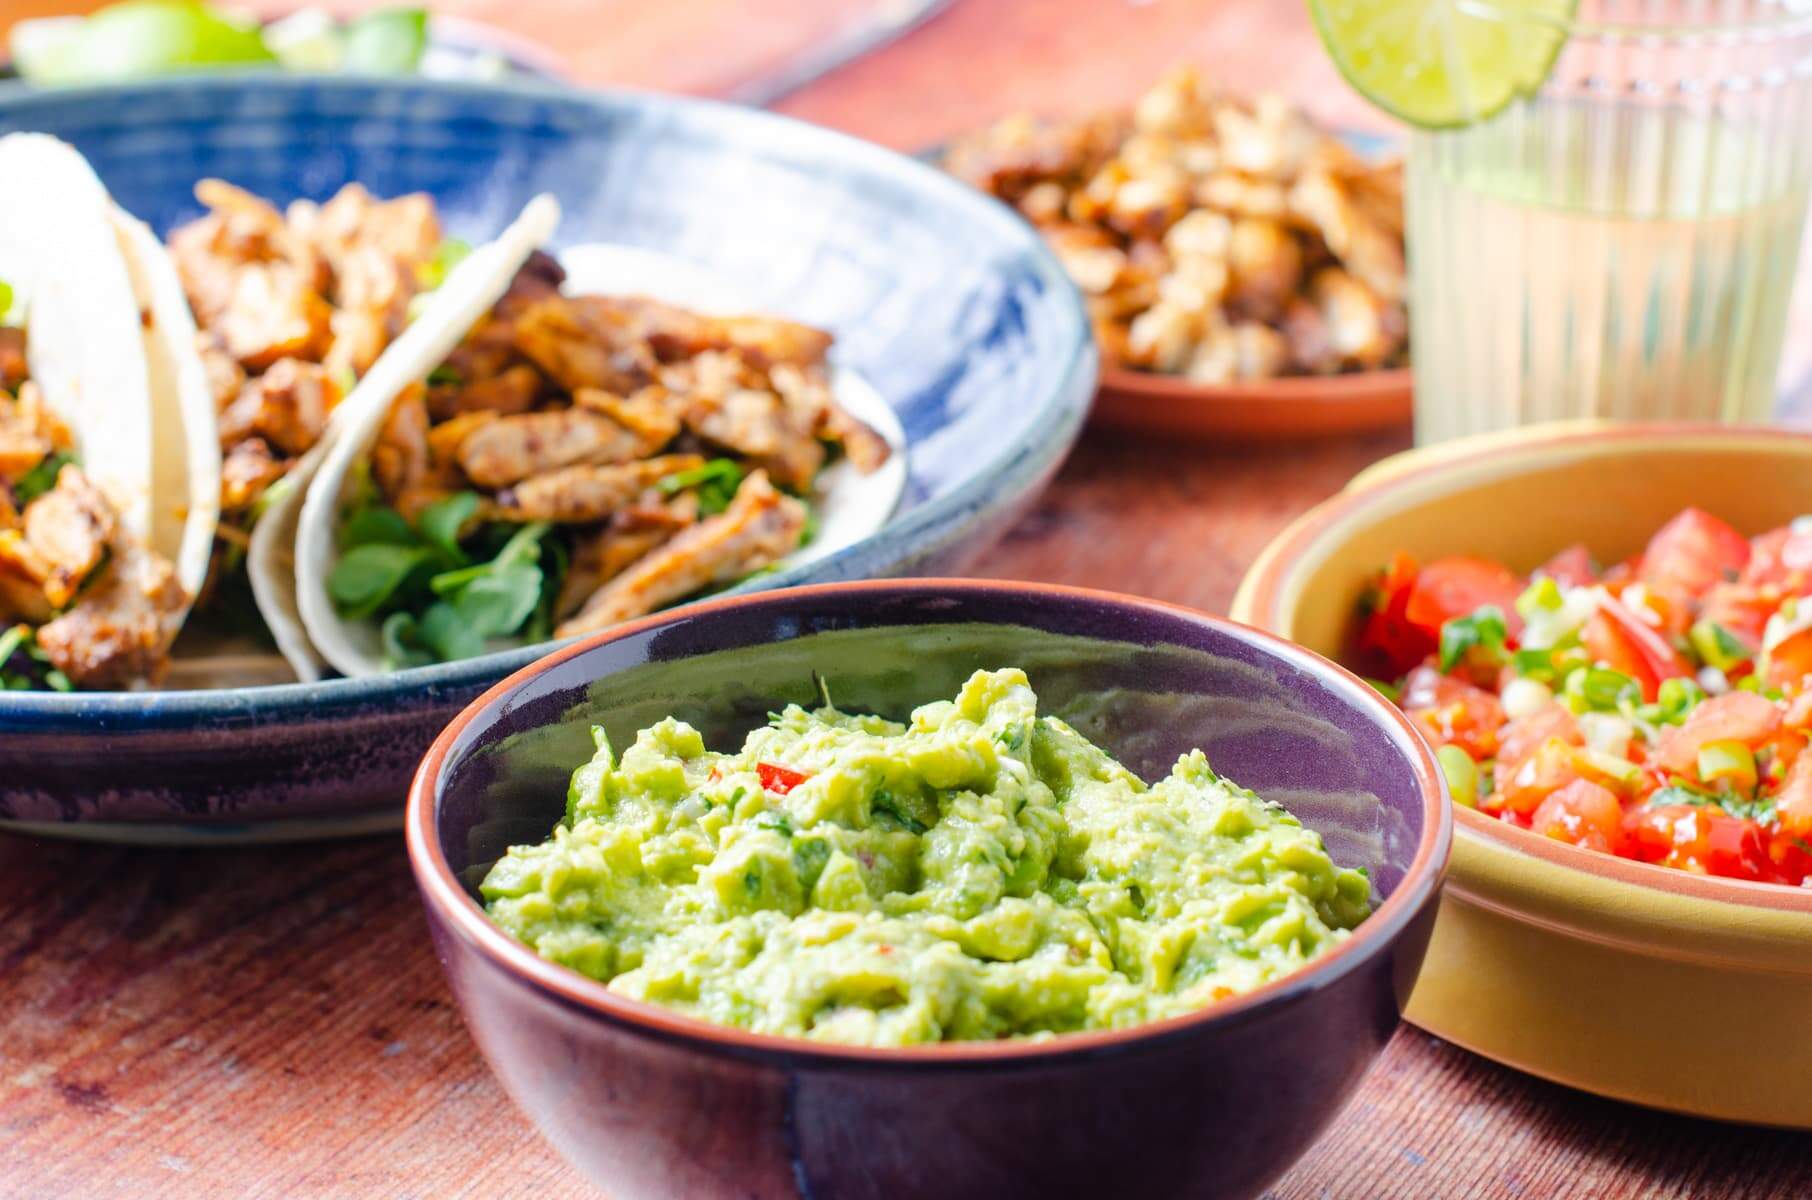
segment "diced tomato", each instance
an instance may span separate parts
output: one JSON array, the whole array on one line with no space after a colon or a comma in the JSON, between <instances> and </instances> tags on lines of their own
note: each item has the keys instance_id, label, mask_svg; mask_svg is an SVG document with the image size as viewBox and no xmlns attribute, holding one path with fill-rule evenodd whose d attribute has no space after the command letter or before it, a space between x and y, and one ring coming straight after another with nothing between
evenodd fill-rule
<instances>
[{"instance_id":1,"label":"diced tomato","mask_svg":"<svg viewBox=\"0 0 1812 1200\"><path fill-rule=\"evenodd\" d=\"M1587 651L1596 659L1636 680L1641 687L1644 700L1655 701L1660 681L1668 678L1693 675L1692 666L1658 632L1635 616L1619 601L1606 597L1584 627L1581 635Z\"/></svg>"},{"instance_id":2,"label":"diced tomato","mask_svg":"<svg viewBox=\"0 0 1812 1200\"><path fill-rule=\"evenodd\" d=\"M1416 560L1399 551L1391 559L1378 583L1371 610L1359 637L1359 650L1378 659L1385 671L1393 677L1403 674L1433 654L1438 647L1438 628L1433 631L1413 625L1408 620L1406 610L1418 571Z\"/></svg>"},{"instance_id":3,"label":"diced tomato","mask_svg":"<svg viewBox=\"0 0 1812 1200\"><path fill-rule=\"evenodd\" d=\"M1751 556L1742 573L1742 582L1751 586L1772 585L1791 593L1801 592L1812 578L1812 531L1796 532L1790 525L1762 534L1753 540Z\"/></svg>"},{"instance_id":4,"label":"diced tomato","mask_svg":"<svg viewBox=\"0 0 1812 1200\"><path fill-rule=\"evenodd\" d=\"M1768 854L1767 837L1757 822L1715 813L1710 817L1702 863L1709 874L1751 880L1768 880L1774 877L1773 863Z\"/></svg>"},{"instance_id":5,"label":"diced tomato","mask_svg":"<svg viewBox=\"0 0 1812 1200\"><path fill-rule=\"evenodd\" d=\"M1441 674L1431 667L1420 667L1405 680L1402 707L1434 745L1454 744L1461 747L1478 762L1493 757L1498 750L1498 733L1506 719L1499 698L1489 691Z\"/></svg>"},{"instance_id":6,"label":"diced tomato","mask_svg":"<svg viewBox=\"0 0 1812 1200\"><path fill-rule=\"evenodd\" d=\"M1804 629L1792 634L1767 652L1767 665L1764 680L1769 686L1782 688L1800 685L1808 675L1812 675L1812 629Z\"/></svg>"},{"instance_id":7,"label":"diced tomato","mask_svg":"<svg viewBox=\"0 0 1812 1200\"><path fill-rule=\"evenodd\" d=\"M1717 582L1736 578L1749 561L1751 550L1748 540L1724 521L1697 508L1687 508L1656 532L1646 547L1637 573L1640 580L1669 599L1687 602L1702 595Z\"/></svg>"},{"instance_id":8,"label":"diced tomato","mask_svg":"<svg viewBox=\"0 0 1812 1200\"><path fill-rule=\"evenodd\" d=\"M1484 605L1494 605L1502 611L1512 637L1520 631L1521 620L1513 605L1525 586L1520 578L1501 564L1480 558L1451 557L1430 562L1418 572L1405 608L1405 616L1409 623L1437 635L1446 620L1469 615Z\"/></svg>"},{"instance_id":9,"label":"diced tomato","mask_svg":"<svg viewBox=\"0 0 1812 1200\"><path fill-rule=\"evenodd\" d=\"M1812 876L1812 841L1783 831L1774 834L1769 843L1768 850L1778 881L1792 885L1802 885L1807 878Z\"/></svg>"},{"instance_id":10,"label":"diced tomato","mask_svg":"<svg viewBox=\"0 0 1812 1200\"><path fill-rule=\"evenodd\" d=\"M1526 716L1508 724L1501 733L1496 768L1500 779L1512 778L1523 764L1545 741L1554 738L1573 746L1583 745L1584 740L1575 716L1568 708L1556 702L1547 705Z\"/></svg>"},{"instance_id":11,"label":"diced tomato","mask_svg":"<svg viewBox=\"0 0 1812 1200\"><path fill-rule=\"evenodd\" d=\"M1656 753L1656 762L1665 769L1679 775L1696 778L1697 760L1700 749L1709 742L1733 740L1752 747L1758 745L1780 728L1782 712L1776 703L1754 692L1737 690L1702 702L1692 709L1683 723L1663 736Z\"/></svg>"},{"instance_id":12,"label":"diced tomato","mask_svg":"<svg viewBox=\"0 0 1812 1200\"><path fill-rule=\"evenodd\" d=\"M1559 584L1570 587L1585 586L1596 581L1596 573L1591 555L1584 543L1576 543L1557 554L1537 569L1537 573L1552 578Z\"/></svg>"},{"instance_id":13,"label":"diced tomato","mask_svg":"<svg viewBox=\"0 0 1812 1200\"><path fill-rule=\"evenodd\" d=\"M798 771L782 766L760 761L757 765L757 773L760 784L765 790L778 795L785 795L811 777L811 773Z\"/></svg>"},{"instance_id":14,"label":"diced tomato","mask_svg":"<svg viewBox=\"0 0 1812 1200\"><path fill-rule=\"evenodd\" d=\"M1783 831L1791 836L1812 839L1812 754L1801 754L1795 759L1776 797L1777 818Z\"/></svg>"},{"instance_id":15,"label":"diced tomato","mask_svg":"<svg viewBox=\"0 0 1812 1200\"><path fill-rule=\"evenodd\" d=\"M1557 738L1551 738L1541 743L1513 774L1506 775L1500 770L1496 782L1495 803L1518 813L1533 813L1554 793L1580 779L1575 763L1575 747Z\"/></svg>"},{"instance_id":16,"label":"diced tomato","mask_svg":"<svg viewBox=\"0 0 1812 1200\"><path fill-rule=\"evenodd\" d=\"M1577 779L1550 794L1534 812L1529 828L1535 833L1598 851L1616 853L1621 850L1625 837L1622 824L1623 810L1615 795L1607 789L1584 779Z\"/></svg>"},{"instance_id":17,"label":"diced tomato","mask_svg":"<svg viewBox=\"0 0 1812 1200\"><path fill-rule=\"evenodd\" d=\"M1627 811L1623 821L1626 838L1626 855L1645 862L1682 866L1686 865L1685 858L1674 862L1678 847L1685 846L1688 859L1702 848L1707 829L1707 814L1700 808L1684 805L1665 805L1649 808L1634 808Z\"/></svg>"}]
</instances>

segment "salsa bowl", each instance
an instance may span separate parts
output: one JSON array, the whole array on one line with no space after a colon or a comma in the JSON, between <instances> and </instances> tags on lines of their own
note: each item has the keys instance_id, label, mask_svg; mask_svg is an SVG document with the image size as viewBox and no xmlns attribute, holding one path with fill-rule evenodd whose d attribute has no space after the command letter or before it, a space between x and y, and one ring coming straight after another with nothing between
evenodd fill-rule
<instances>
[{"instance_id":1,"label":"salsa bowl","mask_svg":"<svg viewBox=\"0 0 1812 1200\"><path fill-rule=\"evenodd\" d=\"M1005 1194L1251 1196L1282 1172L1335 1116L1391 1033L1419 964L1451 837L1449 802L1431 755L1400 715L1351 674L1274 638L1184 609L1103 593L1019 584L929 580L828 585L717 600L639 621L566 648L505 680L464 711L434 744L414 781L406 823L409 854L439 957L474 1038L508 1091L556 1146L612 1196L985 1197ZM509 845L541 841L565 812L567 775L591 754L593 723L618 740L670 714L692 723L712 746L728 745L784 702L816 703L815 673L829 681L843 709L899 717L916 704L952 693L975 669L1021 666L1052 711L1146 778L1163 774L1179 753L1200 746L1228 777L1284 803L1323 836L1335 861L1368 869L1378 907L1345 941L1297 972L1193 1014L1107 1032L885 1049L845 1047L718 1026L632 999L539 956L492 924L475 899L478 880Z\"/></svg>"},{"instance_id":2,"label":"salsa bowl","mask_svg":"<svg viewBox=\"0 0 1812 1200\"><path fill-rule=\"evenodd\" d=\"M1454 860L1427 963L1405 1017L1433 1034L1530 1073L1610 1097L1700 1116L1812 1129L1812 1040L1792 1035L1812 1009L1812 890L1692 874L1581 849L1461 808L1457 812ZM1652 531L1689 504L1700 506L1752 535L1812 511L1812 432L1732 427L1568 424L1467 439L1397 456L1379 464L1278 536L1248 574L1233 605L1234 616L1332 657L1346 652L1363 591L1393 550L1425 557L1473 553L1529 570L1566 545L1582 541L1605 562L1639 551Z\"/></svg>"},{"instance_id":3,"label":"salsa bowl","mask_svg":"<svg viewBox=\"0 0 1812 1200\"><path fill-rule=\"evenodd\" d=\"M163 234L202 211L192 191L199 179L219 175L275 202L327 197L352 180L380 196L429 192L452 235L476 242L492 237L537 193L554 193L563 212L554 248L601 242L651 250L711 270L763 308L833 331L839 364L859 374L890 406L904 435L905 483L898 503L880 529L825 556L743 581L744 588L959 570L1009 527L1055 470L1079 431L1096 378L1096 357L1078 296L1040 239L1007 212L930 167L849 137L749 109L683 98L570 90L524 80L484 84L410 78L307 77L235 74L0 95L0 131L44 130L76 145L122 206ZM0 702L0 829L143 841L291 838L396 827L409 777L433 736L469 699L546 650L530 646L462 661L353 679L159 692L64 694L7 691Z\"/></svg>"}]
</instances>

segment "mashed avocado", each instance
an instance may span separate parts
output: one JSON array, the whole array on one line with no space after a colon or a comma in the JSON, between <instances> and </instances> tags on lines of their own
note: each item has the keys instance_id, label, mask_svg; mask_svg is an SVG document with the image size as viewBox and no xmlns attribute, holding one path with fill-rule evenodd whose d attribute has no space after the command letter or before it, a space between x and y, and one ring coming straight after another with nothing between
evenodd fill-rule
<instances>
[{"instance_id":1,"label":"mashed avocado","mask_svg":"<svg viewBox=\"0 0 1812 1200\"><path fill-rule=\"evenodd\" d=\"M1281 808L1217 776L1199 750L1180 758L1169 777L1150 787L1062 721L1041 716L1023 671L976 672L954 700L923 705L905 726L876 717L790 707L748 737L740 754L711 753L691 726L670 718L644 731L618 759L599 730L597 756L573 775L566 819L544 844L511 848L481 885L491 918L541 955L604 981L616 992L742 1029L844 1043L894 1045L1113 1028L1180 1014L1286 975L1341 941L1369 913L1367 877L1332 863L1319 837Z\"/></svg>"}]
</instances>

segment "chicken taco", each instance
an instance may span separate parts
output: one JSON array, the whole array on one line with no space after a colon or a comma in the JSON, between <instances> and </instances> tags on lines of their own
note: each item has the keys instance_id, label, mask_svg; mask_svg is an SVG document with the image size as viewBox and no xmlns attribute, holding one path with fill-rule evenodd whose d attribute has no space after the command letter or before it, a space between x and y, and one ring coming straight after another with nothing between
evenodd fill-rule
<instances>
[{"instance_id":1,"label":"chicken taco","mask_svg":"<svg viewBox=\"0 0 1812 1200\"><path fill-rule=\"evenodd\" d=\"M208 178L195 187L206 214L171 231L168 248L199 330L198 351L215 407L222 464L217 552L204 605L233 617L249 586L258 618L301 679L315 679L321 667L296 617L289 559L294 522L292 487L311 469L334 410L408 326L430 295L470 251L464 243L444 235L433 199L422 192L379 200L358 183L347 184L323 204L301 199L280 210L270 202L222 180ZM269 560L263 570L246 570L248 557Z\"/></svg>"},{"instance_id":2,"label":"chicken taco","mask_svg":"<svg viewBox=\"0 0 1812 1200\"><path fill-rule=\"evenodd\" d=\"M28 182L0 195L0 481L0 685L10 689L133 689L158 685L168 672L171 646L205 578L217 514L220 462L193 327L172 267L148 229L116 208L90 167L72 147L44 135L20 134L0 138L0 175Z\"/></svg>"},{"instance_id":3,"label":"chicken taco","mask_svg":"<svg viewBox=\"0 0 1812 1200\"><path fill-rule=\"evenodd\" d=\"M298 608L310 640L331 665L348 676L468 657L490 649L590 632L736 582L800 556L829 553L884 524L904 487L903 436L889 407L857 377L830 364L831 334L784 317L751 315L746 299L699 268L645 251L604 245L573 248L558 260L537 248L546 234L486 246L506 250L452 279L347 401L302 502L296 539Z\"/></svg>"}]
</instances>

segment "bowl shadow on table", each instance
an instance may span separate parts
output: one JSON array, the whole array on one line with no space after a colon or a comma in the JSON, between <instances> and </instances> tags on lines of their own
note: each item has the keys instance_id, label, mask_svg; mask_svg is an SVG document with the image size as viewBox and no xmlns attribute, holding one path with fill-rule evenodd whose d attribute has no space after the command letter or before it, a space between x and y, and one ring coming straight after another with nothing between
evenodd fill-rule
<instances>
[{"instance_id":1,"label":"bowl shadow on table","mask_svg":"<svg viewBox=\"0 0 1812 1200\"><path fill-rule=\"evenodd\" d=\"M991 1196L1029 1194L1251 1195L1292 1161L1336 1113L1396 1024L1428 926L1419 921L1381 970L1349 972L1304 995L1230 1014L1219 1022L1066 1057L943 1062L822 1058L804 1043L702 1052L695 1039L645 1030L622 1018L529 1001L533 986L452 945L462 935L435 917L436 942L476 1039L508 1090L570 1159L623 1195ZM1171 645L1139 645L1004 625L885 625L817 631L776 616L768 644L720 650L706 623L657 628L613 656L622 670L580 655L521 688L495 726L476 719L449 754L439 827L441 849L470 892L507 845L542 839L563 813L570 770L593 752L589 728L596 720L620 748L642 727L672 713L696 725L712 748L729 749L782 703L819 703L818 671L840 708L903 717L914 703L953 695L973 669L1014 664L1026 668L1045 711L1069 720L1147 779L1164 775L1178 754L1199 746L1226 776L1286 802L1325 837L1338 862L1365 866L1383 895L1398 887L1422 831L1371 789L1405 787L1406 763L1382 764L1391 747L1381 730L1361 741L1314 710L1287 669L1232 641L1216 655ZM668 1162L683 1139L697 1139L687 1163ZM737 1162L735 1179L712 1171Z\"/></svg>"}]
</instances>

